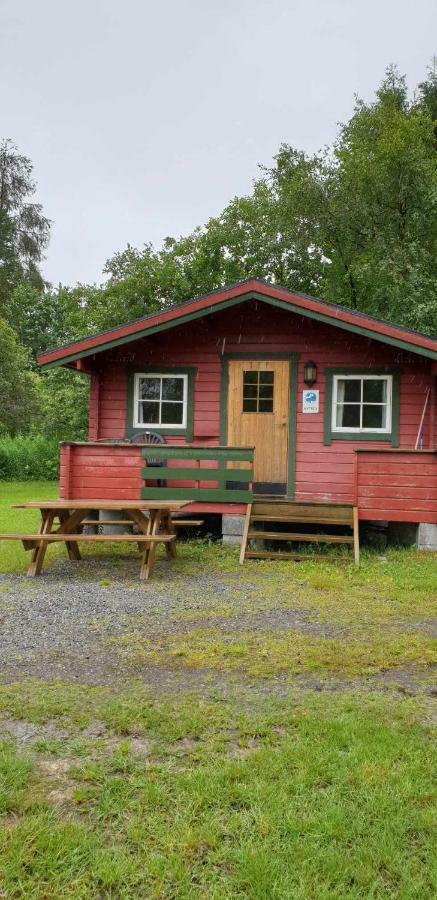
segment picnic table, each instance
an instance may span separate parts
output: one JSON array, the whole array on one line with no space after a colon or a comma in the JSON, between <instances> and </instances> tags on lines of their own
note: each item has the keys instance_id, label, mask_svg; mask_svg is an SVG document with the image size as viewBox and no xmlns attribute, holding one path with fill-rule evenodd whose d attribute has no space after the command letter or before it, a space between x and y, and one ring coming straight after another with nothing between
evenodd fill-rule
<instances>
[{"instance_id":1,"label":"picnic table","mask_svg":"<svg viewBox=\"0 0 437 900\"><path fill-rule=\"evenodd\" d=\"M0 539L13 540L21 540L25 549L32 551L31 560L27 574L32 577L40 575L48 543L64 541L70 560L80 560L81 556L78 545L78 541L128 541L137 543L141 558L140 579L148 579L153 571L157 543L164 543L167 557L172 559L176 554L176 532L172 513L187 505L187 501L166 501L86 500L52 500L32 501L14 505L13 508L39 509L42 516L38 534L0 534ZM82 533L83 525L99 525L98 520L89 520L89 514L102 511L112 511L119 514L119 519L101 521L101 525L130 524L137 526L138 534L110 534Z\"/></svg>"}]
</instances>

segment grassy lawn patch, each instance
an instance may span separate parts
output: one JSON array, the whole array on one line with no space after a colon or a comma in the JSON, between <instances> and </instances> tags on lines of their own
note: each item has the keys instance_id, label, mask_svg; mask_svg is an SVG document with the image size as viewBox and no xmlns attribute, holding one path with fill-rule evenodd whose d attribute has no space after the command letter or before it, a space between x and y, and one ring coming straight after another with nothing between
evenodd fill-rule
<instances>
[{"instance_id":1,"label":"grassy lawn patch","mask_svg":"<svg viewBox=\"0 0 437 900\"><path fill-rule=\"evenodd\" d=\"M28 555L16 544L0 544L0 624L3 630L4 677L15 683L0 683L0 897L144 900L376 900L433 900L437 892L434 863L435 756L432 729L434 720L432 680L435 660L436 555L407 550L363 551L361 568L356 571L349 557L300 562L249 561L240 568L236 549L198 541L178 545L178 558L169 566L161 554L152 580L140 584L132 547L108 545L87 547L78 568L55 566L65 548L51 547L47 556L54 564L49 576L27 582L12 573L24 573ZM12 502L57 495L57 484L0 485L0 531L36 528L38 513L9 509ZM93 669L93 657L108 660L107 667ZM58 658L64 678L56 681Z\"/></svg>"},{"instance_id":2,"label":"grassy lawn patch","mask_svg":"<svg viewBox=\"0 0 437 900\"><path fill-rule=\"evenodd\" d=\"M20 533L25 532L34 533L39 529L40 515L38 510L11 509L12 504L42 499L52 499L58 497L58 482L0 482L0 532ZM18 541L0 542L0 574L25 572L29 559L29 555ZM50 557L56 558L62 551L60 547L50 548Z\"/></svg>"},{"instance_id":3,"label":"grassy lawn patch","mask_svg":"<svg viewBox=\"0 0 437 900\"><path fill-rule=\"evenodd\" d=\"M51 747L41 743L24 751L10 742L3 746L0 767L0 793L4 818L0 841L1 886L8 897L76 897L105 896L171 898L253 898L433 897L432 750L419 705L410 700L398 705L377 695L321 698L311 694L254 711L243 710L230 701L204 700L191 696L158 704L140 689L115 699L102 689L90 693L84 688L31 684L6 688L1 692L0 703L9 716L19 713L32 722L55 716L64 730L64 738ZM100 737L90 737L84 722L100 722ZM71 736L82 728L81 755L75 752Z\"/></svg>"},{"instance_id":4,"label":"grassy lawn patch","mask_svg":"<svg viewBox=\"0 0 437 900\"><path fill-rule=\"evenodd\" d=\"M388 630L384 635L379 628L367 628L350 632L346 640L304 635L289 629L282 629L275 632L263 631L254 633L250 631L226 633L218 629L205 630L193 629L186 633L147 639L135 632L117 640L117 644L136 661L142 659L152 662L219 670L236 670L251 676L267 677L284 674L295 675L306 671L347 676L370 675L412 665L425 677L437 659L437 641L431 637L414 633L402 634Z\"/></svg>"}]
</instances>

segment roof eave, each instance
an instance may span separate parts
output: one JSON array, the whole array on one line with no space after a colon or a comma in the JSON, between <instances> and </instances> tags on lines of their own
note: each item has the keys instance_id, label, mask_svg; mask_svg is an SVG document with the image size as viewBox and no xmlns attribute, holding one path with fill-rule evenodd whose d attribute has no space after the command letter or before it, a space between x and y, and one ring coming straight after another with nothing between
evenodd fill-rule
<instances>
[{"instance_id":1,"label":"roof eave","mask_svg":"<svg viewBox=\"0 0 437 900\"><path fill-rule=\"evenodd\" d=\"M109 331L39 355L38 361L42 368L68 365L75 361L177 326L214 312L218 312L251 299L257 299L275 306L372 339L436 360L437 350L426 345L433 340L424 336L422 342L417 334L417 340L407 340L409 332L389 323L382 323L340 307L334 307L317 299L294 294L286 289L252 280L198 299L171 310L165 310L135 322L120 326ZM85 345L82 349L72 353L66 352L78 345ZM123 329L130 329L126 334L117 337ZM218 294L222 296L221 300L214 302L214 297Z\"/></svg>"}]
</instances>

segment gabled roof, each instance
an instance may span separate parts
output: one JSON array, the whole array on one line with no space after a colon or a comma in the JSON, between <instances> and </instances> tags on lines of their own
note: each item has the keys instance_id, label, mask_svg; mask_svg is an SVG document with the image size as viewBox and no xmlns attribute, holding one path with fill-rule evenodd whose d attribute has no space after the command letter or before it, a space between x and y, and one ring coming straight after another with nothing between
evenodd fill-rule
<instances>
[{"instance_id":1,"label":"gabled roof","mask_svg":"<svg viewBox=\"0 0 437 900\"><path fill-rule=\"evenodd\" d=\"M217 312L251 299L256 299L272 305L325 323L352 332L437 360L437 339L344 307L253 278L251 278L178 305L150 314L131 322L42 353L38 357L39 364L44 367L64 365L70 365L77 360L196 319L210 312Z\"/></svg>"}]
</instances>

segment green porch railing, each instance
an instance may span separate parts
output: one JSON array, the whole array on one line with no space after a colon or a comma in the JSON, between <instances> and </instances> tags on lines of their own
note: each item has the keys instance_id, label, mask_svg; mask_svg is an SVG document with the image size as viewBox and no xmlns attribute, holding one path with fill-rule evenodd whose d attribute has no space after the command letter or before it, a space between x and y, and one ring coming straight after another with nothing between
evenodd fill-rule
<instances>
[{"instance_id":1,"label":"green porch railing","mask_svg":"<svg viewBox=\"0 0 437 900\"><path fill-rule=\"evenodd\" d=\"M165 487L153 486L143 486L141 493L141 499L181 499L197 501L251 502L253 498L252 485L254 448L248 448L221 446L171 445L145 445L141 452L147 464L147 459L162 462L159 467L146 465L141 473L144 480L165 481ZM182 482L192 482L192 486L174 487L168 486L168 482ZM248 468L228 468L229 463L233 465L246 462ZM204 486L204 482L212 482L214 485ZM206 462L213 463L209 466L201 465Z\"/></svg>"}]
</instances>

